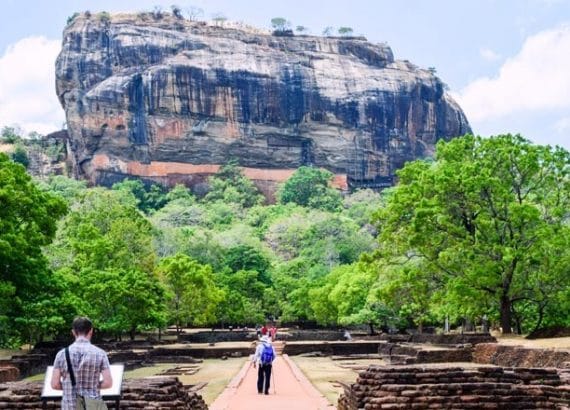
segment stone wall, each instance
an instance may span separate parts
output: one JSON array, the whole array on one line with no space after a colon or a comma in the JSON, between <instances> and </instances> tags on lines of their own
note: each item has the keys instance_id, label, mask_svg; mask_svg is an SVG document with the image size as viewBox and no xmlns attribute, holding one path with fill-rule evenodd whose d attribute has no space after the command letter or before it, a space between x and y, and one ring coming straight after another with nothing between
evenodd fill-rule
<instances>
[{"instance_id":1,"label":"stone wall","mask_svg":"<svg viewBox=\"0 0 570 410\"><path fill-rule=\"evenodd\" d=\"M378 353L387 363L394 364L436 363L453 362L471 362L473 349L470 344L464 345L450 346L446 348L426 349L423 345L407 343L398 343L382 342L379 347Z\"/></svg>"},{"instance_id":2,"label":"stone wall","mask_svg":"<svg viewBox=\"0 0 570 410\"><path fill-rule=\"evenodd\" d=\"M159 409L200 410L206 410L207 406L201 396L192 390L192 386L183 386L176 377L154 377L141 379L123 380L123 392L120 410ZM42 408L41 396L42 382L14 382L0 384L0 409L38 410ZM48 403L47 409L60 409L60 403L52 401ZM113 404L109 402L107 407L114 408Z\"/></svg>"},{"instance_id":3,"label":"stone wall","mask_svg":"<svg viewBox=\"0 0 570 410\"><path fill-rule=\"evenodd\" d=\"M0 383L8 382L17 380L19 376L19 370L15 367L11 365L5 364L0 363Z\"/></svg>"},{"instance_id":4,"label":"stone wall","mask_svg":"<svg viewBox=\"0 0 570 410\"><path fill-rule=\"evenodd\" d=\"M495 343L497 342L496 338L487 333L476 333L454 334L431 334L423 333L421 334L406 335L398 334L381 334L379 337L380 340L385 340L391 342L427 343L439 345L449 345L470 344L475 345L481 343Z\"/></svg>"},{"instance_id":5,"label":"stone wall","mask_svg":"<svg viewBox=\"0 0 570 410\"><path fill-rule=\"evenodd\" d=\"M206 331L187 334L182 334L178 336L179 341L194 343L212 343L236 341L251 341L258 340L255 331L244 331L240 330L228 331ZM276 339L286 341L335 341L344 340L343 332L336 330L292 330L278 331Z\"/></svg>"},{"instance_id":6,"label":"stone wall","mask_svg":"<svg viewBox=\"0 0 570 410\"><path fill-rule=\"evenodd\" d=\"M204 331L186 334L181 334L177 337L179 341L194 343L214 343L225 342L248 341L253 341L257 339L255 331L248 331L237 330L233 331Z\"/></svg>"},{"instance_id":7,"label":"stone wall","mask_svg":"<svg viewBox=\"0 0 570 410\"><path fill-rule=\"evenodd\" d=\"M556 370L552 369L530 369L526 368L506 369L495 367L485 367L466 369L459 367L394 367L370 366L367 370L360 373L356 383L345 387L345 392L339 399L338 410L411 409L536 409L566 409L570 404L570 386L562 382Z\"/></svg>"},{"instance_id":8,"label":"stone wall","mask_svg":"<svg viewBox=\"0 0 570 410\"><path fill-rule=\"evenodd\" d=\"M291 356L315 352L319 352L326 356L339 355L374 354L378 353L379 346L381 342L375 341L357 341L352 342L317 342L313 343L297 342L286 342L283 353Z\"/></svg>"},{"instance_id":9,"label":"stone wall","mask_svg":"<svg viewBox=\"0 0 570 410\"><path fill-rule=\"evenodd\" d=\"M554 367L559 368L570 367L570 350L539 349L535 348L526 348L519 346L508 346L489 343L476 345L473 354L473 361L477 363L514 367Z\"/></svg>"}]
</instances>

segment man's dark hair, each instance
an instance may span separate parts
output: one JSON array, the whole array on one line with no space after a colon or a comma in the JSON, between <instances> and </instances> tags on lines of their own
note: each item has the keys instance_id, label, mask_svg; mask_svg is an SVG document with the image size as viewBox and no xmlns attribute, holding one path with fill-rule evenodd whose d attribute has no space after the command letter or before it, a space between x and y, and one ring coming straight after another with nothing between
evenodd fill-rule
<instances>
[{"instance_id":1,"label":"man's dark hair","mask_svg":"<svg viewBox=\"0 0 570 410\"><path fill-rule=\"evenodd\" d=\"M72 327L76 335L87 335L92 328L92 324L91 320L86 317L78 317L74 319Z\"/></svg>"}]
</instances>

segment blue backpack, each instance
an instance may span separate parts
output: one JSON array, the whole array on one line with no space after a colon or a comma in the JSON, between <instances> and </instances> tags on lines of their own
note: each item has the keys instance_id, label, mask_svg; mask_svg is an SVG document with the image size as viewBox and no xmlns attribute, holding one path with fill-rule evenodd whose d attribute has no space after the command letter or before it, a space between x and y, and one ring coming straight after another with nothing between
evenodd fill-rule
<instances>
[{"instance_id":1,"label":"blue backpack","mask_svg":"<svg viewBox=\"0 0 570 410\"><path fill-rule=\"evenodd\" d=\"M268 344L264 344L263 349L261 355L261 364L264 365L271 364L275 357L272 346Z\"/></svg>"}]
</instances>

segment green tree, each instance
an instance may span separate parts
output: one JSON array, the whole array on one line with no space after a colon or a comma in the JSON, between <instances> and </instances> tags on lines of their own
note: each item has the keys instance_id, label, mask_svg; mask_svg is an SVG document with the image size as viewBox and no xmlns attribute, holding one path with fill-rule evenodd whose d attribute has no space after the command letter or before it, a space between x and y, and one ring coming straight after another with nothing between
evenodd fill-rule
<instances>
[{"instance_id":1,"label":"green tree","mask_svg":"<svg viewBox=\"0 0 570 410\"><path fill-rule=\"evenodd\" d=\"M376 216L380 247L375 258L387 258L391 256L421 258L427 271L433 273L432 281L440 285L446 301L462 309L480 310L490 301L505 334L512 331L513 313L519 311L522 303L537 305L537 287L549 286L553 289L552 297L542 300L543 307L558 300L555 296L568 290L568 253L570 248L567 219L570 206L570 154L563 149L534 145L519 136L502 135L487 139L469 136L438 143L435 163L417 161L408 164L398 173L399 184L390 195L386 206Z\"/></svg>"},{"instance_id":2,"label":"green tree","mask_svg":"<svg viewBox=\"0 0 570 410\"><path fill-rule=\"evenodd\" d=\"M263 320L265 316L262 309L266 287L259 277L259 273L255 271L241 270L235 272L224 272L218 274L218 285L224 289L224 297L218 307L217 314L219 320L224 324L250 324L257 323Z\"/></svg>"},{"instance_id":3,"label":"green tree","mask_svg":"<svg viewBox=\"0 0 570 410\"><path fill-rule=\"evenodd\" d=\"M290 24L285 18L281 17L275 17L271 19L271 24L274 29L274 30L282 32L286 30L290 27Z\"/></svg>"},{"instance_id":4,"label":"green tree","mask_svg":"<svg viewBox=\"0 0 570 410\"><path fill-rule=\"evenodd\" d=\"M249 245L242 244L228 249L225 253L224 264L229 267L232 271L236 272L240 270L254 271L258 273L260 281L269 285L271 280L268 273L270 262L268 258L261 250Z\"/></svg>"},{"instance_id":5,"label":"green tree","mask_svg":"<svg viewBox=\"0 0 570 410\"><path fill-rule=\"evenodd\" d=\"M10 144L20 143L22 140L20 133L21 132L14 127L4 126L2 129L0 136L0 141L3 143Z\"/></svg>"},{"instance_id":6,"label":"green tree","mask_svg":"<svg viewBox=\"0 0 570 410\"><path fill-rule=\"evenodd\" d=\"M29 302L37 299L45 285L50 279L51 275L41 249L52 241L56 231L56 221L67 212L65 202L60 198L40 190L22 166L13 162L4 154L0 154L0 295L9 299L10 303L0 303L0 343L7 342L1 338L13 333L13 320L21 314L21 309Z\"/></svg>"},{"instance_id":7,"label":"green tree","mask_svg":"<svg viewBox=\"0 0 570 410\"><path fill-rule=\"evenodd\" d=\"M251 180L244 176L242 171L238 166L236 162L231 162L221 167L219 171L209 179L210 188L208 193L205 198L205 201L210 202L222 201L225 203L231 203L238 204L247 208L260 204L264 201L264 197L260 193Z\"/></svg>"},{"instance_id":8,"label":"green tree","mask_svg":"<svg viewBox=\"0 0 570 410\"><path fill-rule=\"evenodd\" d=\"M137 331L149 330L163 327L167 324L166 317L165 294L164 288L154 274L134 269L125 270L113 268L102 270L83 269L79 278L79 284L78 295L81 299L80 310L86 313L97 322L99 329L119 337L126 331L129 335L133 341Z\"/></svg>"},{"instance_id":9,"label":"green tree","mask_svg":"<svg viewBox=\"0 0 570 410\"><path fill-rule=\"evenodd\" d=\"M29 157L27 151L23 145L19 144L17 144L12 154L11 153L11 157L13 161L22 165L26 168L28 168L30 162Z\"/></svg>"},{"instance_id":10,"label":"green tree","mask_svg":"<svg viewBox=\"0 0 570 410\"><path fill-rule=\"evenodd\" d=\"M350 27L339 27L338 30L338 34L342 36L351 36L353 33L353 29Z\"/></svg>"},{"instance_id":11,"label":"green tree","mask_svg":"<svg viewBox=\"0 0 570 410\"><path fill-rule=\"evenodd\" d=\"M211 324L215 319L214 315L216 306L221 296L214 283L214 275L212 269L209 265L203 265L186 255L176 253L176 255L162 259L158 267L158 271L168 291L168 295L171 317L176 326L177 334L183 326L189 324L196 325Z\"/></svg>"},{"instance_id":12,"label":"green tree","mask_svg":"<svg viewBox=\"0 0 570 410\"><path fill-rule=\"evenodd\" d=\"M218 12L212 15L212 19L215 23L216 25L223 26L223 24L227 21L227 17L222 13Z\"/></svg>"},{"instance_id":13,"label":"green tree","mask_svg":"<svg viewBox=\"0 0 570 410\"><path fill-rule=\"evenodd\" d=\"M128 194L132 194L134 197L138 208L147 214L155 211L163 207L167 201L167 196L164 188L157 184L145 185L141 180L125 179L124 181L114 184L112 189Z\"/></svg>"},{"instance_id":14,"label":"green tree","mask_svg":"<svg viewBox=\"0 0 570 410\"><path fill-rule=\"evenodd\" d=\"M39 187L44 191L61 196L70 204L84 192L87 188L86 182L77 180L60 175L51 176L45 181L39 182Z\"/></svg>"},{"instance_id":15,"label":"green tree","mask_svg":"<svg viewBox=\"0 0 570 410\"><path fill-rule=\"evenodd\" d=\"M72 205L69 213L62 221L61 227L58 231L56 241L47 249L52 265L56 268L71 267L80 273L83 269L103 270L111 268L118 269L125 271L138 270L149 273L154 270L155 256L152 244L152 226L132 203L126 203L121 193L101 188L94 188L86 191L82 197Z\"/></svg>"},{"instance_id":16,"label":"green tree","mask_svg":"<svg viewBox=\"0 0 570 410\"><path fill-rule=\"evenodd\" d=\"M335 29L331 26L328 26L323 29L322 34L323 36L328 37L332 35L334 30Z\"/></svg>"},{"instance_id":17,"label":"green tree","mask_svg":"<svg viewBox=\"0 0 570 410\"><path fill-rule=\"evenodd\" d=\"M333 188L328 186L333 177L332 173L326 170L310 167L302 166L282 185L278 192L278 196L280 203L285 204L292 202L302 206L332 211L338 210L341 205L341 196L339 192Z\"/></svg>"}]
</instances>

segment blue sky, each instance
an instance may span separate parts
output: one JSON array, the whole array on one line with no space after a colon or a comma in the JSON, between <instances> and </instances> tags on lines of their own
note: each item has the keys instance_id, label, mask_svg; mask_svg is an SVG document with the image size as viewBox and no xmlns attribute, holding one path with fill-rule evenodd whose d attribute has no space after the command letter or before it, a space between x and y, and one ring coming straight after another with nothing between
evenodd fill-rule
<instances>
[{"instance_id":1,"label":"blue sky","mask_svg":"<svg viewBox=\"0 0 570 410\"><path fill-rule=\"evenodd\" d=\"M174 2L184 9L192 5L203 8L206 19L219 11L230 19L268 28L271 17L284 16L294 24L308 26L313 34L320 34L325 26L349 26L373 42L389 42L397 59L407 59L422 67L433 66L465 110L475 132L484 136L505 132L520 133L538 143L563 145L570 150L570 0L389 0L314 1L228 0L161 1L157 0L75 0L3 0L0 20L0 126L17 123L27 130L35 129L45 132L59 127L64 120L63 111L55 98L53 72L53 62L59 49L61 34L67 18L76 11L128 11L151 10L156 4L168 8Z\"/></svg>"}]
</instances>

